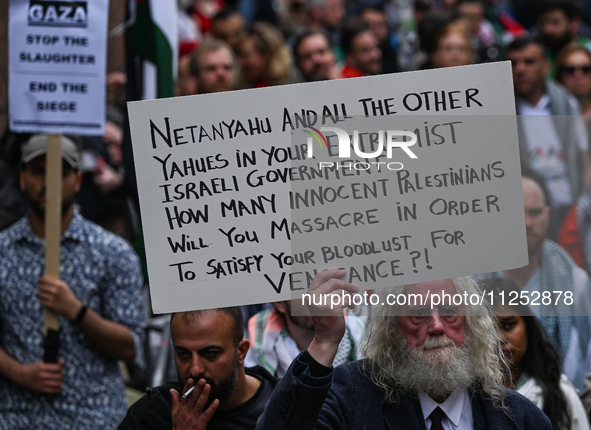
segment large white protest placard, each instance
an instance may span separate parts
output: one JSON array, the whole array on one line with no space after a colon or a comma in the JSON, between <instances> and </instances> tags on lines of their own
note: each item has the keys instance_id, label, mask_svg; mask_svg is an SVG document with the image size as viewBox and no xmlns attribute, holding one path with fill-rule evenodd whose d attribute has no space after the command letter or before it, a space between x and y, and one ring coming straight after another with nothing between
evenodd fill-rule
<instances>
[{"instance_id":1,"label":"large white protest placard","mask_svg":"<svg viewBox=\"0 0 591 430\"><path fill-rule=\"evenodd\" d=\"M105 94L106 46L109 0L80 0L72 1L50 0L11 0L9 12L9 105L10 129L17 132L67 133L89 135L102 135L105 121Z\"/></svg>"},{"instance_id":2,"label":"large white protest placard","mask_svg":"<svg viewBox=\"0 0 591 430\"><path fill-rule=\"evenodd\" d=\"M363 289L513 268L527 264L527 259L514 101L509 62L454 68L131 103L129 109L153 309L157 313L283 300L305 291L316 269L346 267L349 279ZM398 146L376 158L370 158L380 129L388 142L388 130L407 130L416 134L418 142L410 148L417 159ZM358 146L365 164L342 166L355 157L355 149L342 159L335 127L352 134L354 128L372 144ZM313 143L313 158L308 158L308 136Z\"/></svg>"}]
</instances>

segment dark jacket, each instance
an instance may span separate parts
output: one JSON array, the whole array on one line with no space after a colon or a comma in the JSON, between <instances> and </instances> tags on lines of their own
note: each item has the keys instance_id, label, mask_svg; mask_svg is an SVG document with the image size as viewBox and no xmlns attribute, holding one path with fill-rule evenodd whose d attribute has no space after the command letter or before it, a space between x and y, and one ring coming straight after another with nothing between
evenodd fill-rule
<instances>
[{"instance_id":1,"label":"dark jacket","mask_svg":"<svg viewBox=\"0 0 591 430\"><path fill-rule=\"evenodd\" d=\"M292 364L287 373L278 384L257 424L257 430L309 430L314 429L389 430L426 430L419 401L416 395L403 397L400 402L395 404L383 402L383 394L361 368L367 361L358 361L337 367L330 375L322 378L311 377L308 364L301 360L301 354ZM505 403L508 409L508 414L493 405L492 400L477 392L472 397L472 409L476 430L503 430L520 429L551 430L550 422L540 409L524 397L508 389Z\"/></svg>"},{"instance_id":2,"label":"dark jacket","mask_svg":"<svg viewBox=\"0 0 591 430\"><path fill-rule=\"evenodd\" d=\"M125 418L119 425L118 430L163 430L172 429L172 398L170 392L171 387L180 392L182 389L177 382L170 382L162 386L148 389L146 395L140 399L130 407ZM246 374L259 377L269 381L275 388L277 381L267 370L260 366L256 366L251 368L245 368Z\"/></svg>"}]
</instances>

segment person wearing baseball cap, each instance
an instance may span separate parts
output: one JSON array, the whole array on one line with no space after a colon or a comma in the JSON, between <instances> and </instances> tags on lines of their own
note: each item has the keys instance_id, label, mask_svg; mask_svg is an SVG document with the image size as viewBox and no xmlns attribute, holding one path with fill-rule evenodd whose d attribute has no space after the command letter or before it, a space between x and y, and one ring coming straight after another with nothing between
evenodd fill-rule
<instances>
[{"instance_id":1,"label":"person wearing baseball cap","mask_svg":"<svg viewBox=\"0 0 591 430\"><path fill-rule=\"evenodd\" d=\"M82 217L74 205L75 196L81 185L80 156L76 143L61 135L62 177L62 229L59 280L44 276L44 254L46 191L45 182L47 135L34 135L23 145L21 161L20 184L29 204L28 215L0 234L0 391L4 395L0 407L0 428L22 429L39 428L73 428L96 429L115 428L126 413L126 400L118 360L133 362L144 335L145 317L143 306L142 279L137 257L127 242ZM43 314L45 308L59 315L60 323L58 363L43 363Z\"/></svg>"},{"instance_id":2,"label":"person wearing baseball cap","mask_svg":"<svg viewBox=\"0 0 591 430\"><path fill-rule=\"evenodd\" d=\"M45 168L47 149L47 134L38 134L31 137L23 146L21 158L21 165L20 184L29 204L30 211L29 216L31 227L36 236L43 238L45 234L44 230L45 208ZM76 144L66 136L61 135L61 157L66 162L62 166L63 177L62 198L62 234L69 224L74 214L74 195L79 191L81 182L81 174L79 173L80 157Z\"/></svg>"},{"instance_id":3,"label":"person wearing baseball cap","mask_svg":"<svg viewBox=\"0 0 591 430\"><path fill-rule=\"evenodd\" d=\"M30 211L29 218L32 230L38 237L43 238L45 226L45 168L47 149L47 134L38 134L31 137L23 146L21 158L21 165L20 184L29 204ZM63 177L62 200L62 234L69 224L74 214L74 195L79 191L82 177L79 172L80 156L77 146L72 140L65 136L61 135L61 157L66 162L62 166Z\"/></svg>"},{"instance_id":4,"label":"person wearing baseball cap","mask_svg":"<svg viewBox=\"0 0 591 430\"><path fill-rule=\"evenodd\" d=\"M21 167L38 157L45 156L47 152L47 135L42 134L38 134L31 137L25 144L22 150L21 163ZM61 134L61 147L62 157L75 171L79 171L80 159L80 155L77 146L72 140Z\"/></svg>"}]
</instances>

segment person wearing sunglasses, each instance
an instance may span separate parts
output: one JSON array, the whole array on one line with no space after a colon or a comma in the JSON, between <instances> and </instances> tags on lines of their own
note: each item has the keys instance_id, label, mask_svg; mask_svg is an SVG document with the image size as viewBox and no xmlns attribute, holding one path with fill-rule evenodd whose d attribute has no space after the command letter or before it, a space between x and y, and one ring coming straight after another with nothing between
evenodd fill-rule
<instances>
[{"instance_id":1,"label":"person wearing sunglasses","mask_svg":"<svg viewBox=\"0 0 591 430\"><path fill-rule=\"evenodd\" d=\"M555 77L558 55L563 48L570 43L575 41L586 48L591 50L591 40L581 33L581 9L577 2L569 0L544 0L540 5L538 10L539 14L537 21L538 39L545 48L549 50L550 64L550 68L548 76L551 78Z\"/></svg>"},{"instance_id":2,"label":"person wearing sunglasses","mask_svg":"<svg viewBox=\"0 0 591 430\"><path fill-rule=\"evenodd\" d=\"M566 46L560 53L557 59L557 69L555 79L569 90L578 100L581 113L584 117L588 132L591 125L591 53L584 47L576 42Z\"/></svg>"}]
</instances>

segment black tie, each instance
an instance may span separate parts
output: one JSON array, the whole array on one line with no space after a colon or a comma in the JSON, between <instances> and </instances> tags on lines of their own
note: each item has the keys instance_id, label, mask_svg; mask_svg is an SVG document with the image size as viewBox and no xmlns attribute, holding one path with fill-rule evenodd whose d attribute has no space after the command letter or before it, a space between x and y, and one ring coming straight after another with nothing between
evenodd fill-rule
<instances>
[{"instance_id":1,"label":"black tie","mask_svg":"<svg viewBox=\"0 0 591 430\"><path fill-rule=\"evenodd\" d=\"M442 419L446 416L443 410L438 407L437 407L429 416L432 422L430 430L444 430L442 423Z\"/></svg>"}]
</instances>

